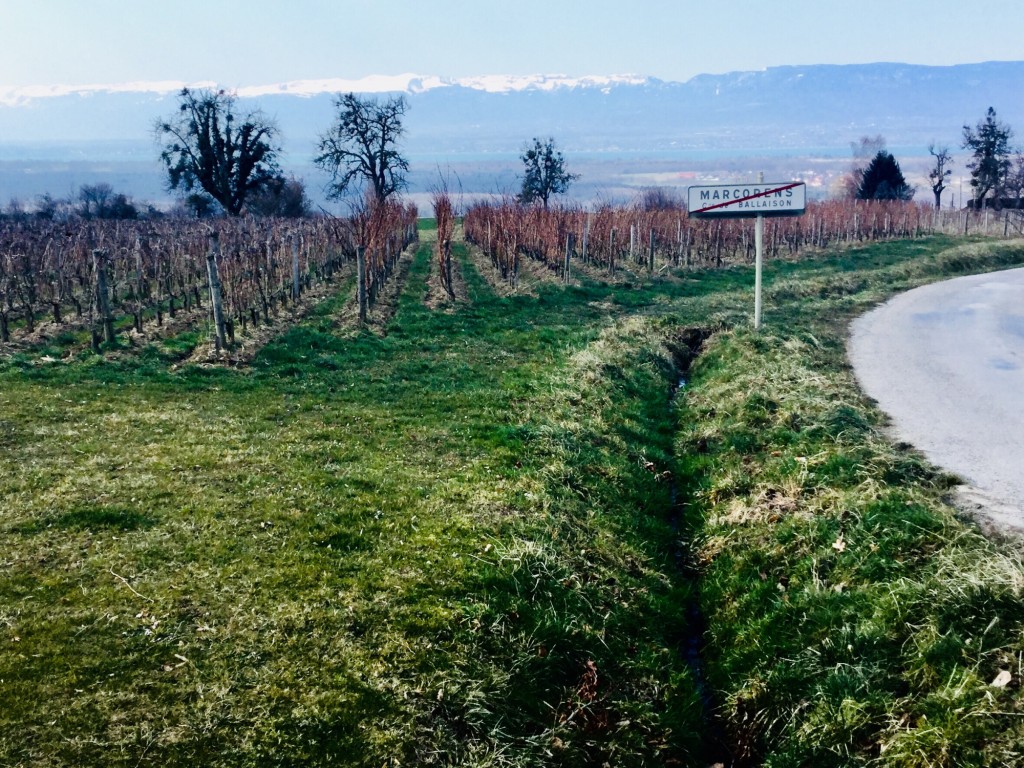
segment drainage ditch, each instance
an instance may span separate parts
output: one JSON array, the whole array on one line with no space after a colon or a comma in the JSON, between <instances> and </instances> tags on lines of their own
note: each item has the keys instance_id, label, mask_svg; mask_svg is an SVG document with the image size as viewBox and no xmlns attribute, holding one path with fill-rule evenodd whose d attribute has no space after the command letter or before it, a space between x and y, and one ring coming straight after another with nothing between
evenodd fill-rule
<instances>
[{"instance_id":1,"label":"drainage ditch","mask_svg":"<svg viewBox=\"0 0 1024 768\"><path fill-rule=\"evenodd\" d=\"M678 639L678 646L686 661L701 701L705 726L705 757L712 764L730 766L734 764L734 758L719 713L719 705L706 679L704 656L707 625L699 600L700 571L689 545L689 528L692 522L687 515L688 497L681 490L678 472L673 472L670 490L669 522L674 535L672 550L677 569L694 587L693 594L684 609L686 614L686 633ZM714 334L710 328L685 328L675 337L670 345L675 364L677 379L669 391L668 408L674 411L684 394L691 365L701 352L705 343Z\"/></svg>"}]
</instances>

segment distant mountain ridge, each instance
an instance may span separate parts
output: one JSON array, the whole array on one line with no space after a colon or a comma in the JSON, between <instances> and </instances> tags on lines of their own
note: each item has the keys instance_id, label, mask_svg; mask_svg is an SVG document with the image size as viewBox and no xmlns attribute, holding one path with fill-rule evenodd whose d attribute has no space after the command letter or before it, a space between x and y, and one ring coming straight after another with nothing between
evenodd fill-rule
<instances>
[{"instance_id":1,"label":"distant mountain ridge","mask_svg":"<svg viewBox=\"0 0 1024 768\"><path fill-rule=\"evenodd\" d=\"M572 77L565 75L500 75L453 78L406 73L397 75L378 75L355 79L333 78L299 80L267 85L243 86L232 90L242 99L273 95L315 96L327 93L422 93L439 88L458 87L495 93L503 93L527 90L553 90L559 88L590 87L608 88L614 85L637 85L656 81L652 78L631 75ZM164 96L178 92L183 88L218 88L214 81L187 82L183 81L137 81L114 84L19 86L0 86L0 106L12 107L25 106L42 99L75 96L84 97L102 94L131 93Z\"/></svg>"},{"instance_id":2,"label":"distant mountain ridge","mask_svg":"<svg viewBox=\"0 0 1024 768\"><path fill-rule=\"evenodd\" d=\"M729 179L766 166L814 180L822 194L848 165L850 146L863 136L883 135L907 171L926 181L927 147L933 140L959 154L963 124L974 124L993 105L1001 119L1016 129L1015 144L1024 142L1024 62L992 62L941 67L898 64L786 66L757 71L697 76L686 82L669 82L650 77L497 76L455 79L409 73L352 80L322 79L238 88L241 109L258 108L277 122L282 137L284 170L308 180L311 192L318 195L326 176L311 166L318 134L332 125L336 93L351 91L374 94L403 93L410 103L402 146L410 160L410 193L424 195L445 171L465 193L484 194L516 188L520 149L532 137L554 136L580 180L572 192L584 199L627 195L647 185L685 186L698 173ZM44 192L74 196L81 185L103 181L139 199L169 203L165 174L158 163L154 123L177 109L176 94L186 83L168 82L0 90L0 204L13 198L31 201ZM196 87L214 87L214 83L191 83Z\"/></svg>"},{"instance_id":3,"label":"distant mountain ridge","mask_svg":"<svg viewBox=\"0 0 1024 768\"><path fill-rule=\"evenodd\" d=\"M409 150L418 153L515 151L530 136L553 135L569 151L644 151L765 147L801 149L848 144L865 134L883 134L892 146L958 141L963 123L976 121L993 105L1002 119L1024 132L1024 62L991 62L942 67L900 64L783 66L758 71L696 76L687 82L672 82L634 75L574 78L562 75L500 76L454 79L412 74L364 78L309 80L236 89L243 107L258 106L277 120L289 152L307 156L312 142L332 121L335 93L405 93L411 105L407 120ZM0 145L33 142L151 141L153 121L174 109L175 94L186 83L171 82L0 89ZM195 83L195 87L212 87L214 83Z\"/></svg>"}]
</instances>

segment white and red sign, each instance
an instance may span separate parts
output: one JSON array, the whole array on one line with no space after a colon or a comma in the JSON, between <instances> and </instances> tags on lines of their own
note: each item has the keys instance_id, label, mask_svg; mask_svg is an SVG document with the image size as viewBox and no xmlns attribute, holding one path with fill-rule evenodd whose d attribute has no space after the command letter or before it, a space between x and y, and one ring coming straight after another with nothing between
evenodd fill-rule
<instances>
[{"instance_id":1,"label":"white and red sign","mask_svg":"<svg viewBox=\"0 0 1024 768\"><path fill-rule=\"evenodd\" d=\"M754 217L759 215L770 216L791 216L804 214L806 206L806 186L804 182L761 183L694 186L688 187L688 214L695 217Z\"/></svg>"}]
</instances>

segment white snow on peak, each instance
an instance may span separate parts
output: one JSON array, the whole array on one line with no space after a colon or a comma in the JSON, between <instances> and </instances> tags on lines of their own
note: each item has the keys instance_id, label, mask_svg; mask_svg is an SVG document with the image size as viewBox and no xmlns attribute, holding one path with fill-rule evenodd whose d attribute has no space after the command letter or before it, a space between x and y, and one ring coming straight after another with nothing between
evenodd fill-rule
<instances>
[{"instance_id":1,"label":"white snow on peak","mask_svg":"<svg viewBox=\"0 0 1024 768\"><path fill-rule=\"evenodd\" d=\"M143 81L112 84L62 85L46 85L11 87L0 86L0 106L20 106L35 100L73 95L88 96L99 93L153 93L162 95L179 92L182 88L213 88L217 86L213 81L189 82L169 81Z\"/></svg>"},{"instance_id":2,"label":"white snow on peak","mask_svg":"<svg viewBox=\"0 0 1024 768\"><path fill-rule=\"evenodd\" d=\"M370 76L359 79L334 79L302 80L270 85L244 87L237 90L238 95L244 97L284 94L310 96L326 93L376 93L399 92L418 93L444 87L461 87L495 93L530 90L553 90L559 88L588 87L608 87L619 84L644 84L648 78L633 75L619 76L595 76L574 78L564 75L491 75L461 78L444 78L437 76L405 73L391 76Z\"/></svg>"},{"instance_id":3,"label":"white snow on peak","mask_svg":"<svg viewBox=\"0 0 1024 768\"><path fill-rule=\"evenodd\" d=\"M608 76L594 76L574 78L564 75L492 75L464 78L451 81L451 84L473 89L491 92L505 92L531 90L543 90L548 91L560 88L591 87L607 88L619 84L639 85L647 82L648 78L634 75Z\"/></svg>"},{"instance_id":4,"label":"white snow on peak","mask_svg":"<svg viewBox=\"0 0 1024 768\"><path fill-rule=\"evenodd\" d=\"M396 75L377 75L354 79L335 78L299 80L276 84L239 87L233 91L244 98L272 95L314 96L325 93L385 93L392 92L419 93L439 88L460 87L494 93L533 90L550 91L563 88L596 87L605 90L616 85L642 85L649 79L635 75L571 77L564 75L489 75L461 78L444 78L437 76L405 73ZM177 92L184 88L217 88L217 83L210 81L188 83L168 80L109 84L15 86L0 86L0 106L15 107L25 105L35 100L73 95L86 96L102 93L140 93L164 95Z\"/></svg>"},{"instance_id":5,"label":"white snow on peak","mask_svg":"<svg viewBox=\"0 0 1024 768\"><path fill-rule=\"evenodd\" d=\"M377 93L400 92L420 92L447 85L447 81L435 76L428 76L407 73L396 75L377 75L354 79L339 78L300 80L277 84L243 87L236 90L239 97L253 97L269 95L289 95L312 96L324 93Z\"/></svg>"}]
</instances>

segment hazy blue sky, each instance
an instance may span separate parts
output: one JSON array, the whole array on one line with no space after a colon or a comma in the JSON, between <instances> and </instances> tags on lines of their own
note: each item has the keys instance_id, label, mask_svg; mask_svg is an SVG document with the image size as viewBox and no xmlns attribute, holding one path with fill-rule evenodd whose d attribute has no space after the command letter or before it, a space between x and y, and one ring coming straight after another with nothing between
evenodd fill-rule
<instances>
[{"instance_id":1,"label":"hazy blue sky","mask_svg":"<svg viewBox=\"0 0 1024 768\"><path fill-rule=\"evenodd\" d=\"M413 73L449 77L495 74L649 75L669 80L685 80L697 74L756 69L774 65L892 61L938 65L1024 58L1024 2L1017 0L651 0L570 2L565 0L419 0L274 0L0 0L0 86L112 83L141 80L211 80L228 87L327 77L358 78L373 74Z\"/></svg>"}]
</instances>

